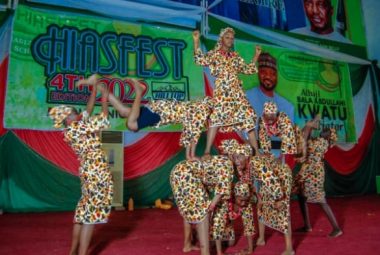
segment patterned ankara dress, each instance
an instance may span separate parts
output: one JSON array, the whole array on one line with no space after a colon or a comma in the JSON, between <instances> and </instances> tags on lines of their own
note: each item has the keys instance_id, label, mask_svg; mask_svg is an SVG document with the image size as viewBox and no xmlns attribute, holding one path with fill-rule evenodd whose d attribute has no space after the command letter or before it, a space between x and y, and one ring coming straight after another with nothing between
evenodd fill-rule
<instances>
[{"instance_id":1,"label":"patterned ankara dress","mask_svg":"<svg viewBox=\"0 0 380 255\"><path fill-rule=\"evenodd\" d=\"M231 185L233 178L233 164L226 156L213 156L209 159L204 161L183 161L176 165L173 169L170 176L170 181L173 193L180 213L186 222L194 224L202 222L208 214L208 209L211 202L208 193L212 191L216 195L221 195L221 199L215 208L212 219L212 223L210 227L211 236L214 240L218 240L222 239L226 224L228 208L228 201L231 195Z\"/></svg>"},{"instance_id":2,"label":"patterned ankara dress","mask_svg":"<svg viewBox=\"0 0 380 255\"><path fill-rule=\"evenodd\" d=\"M280 163L272 157L252 157L250 163L250 168L254 179L260 183L260 188L258 192L258 196L261 200L262 206L257 207L258 220L267 226L286 234L290 223L290 198L292 183L292 177L290 168L285 164ZM274 206L275 202L281 200L282 206L278 209Z\"/></svg>"},{"instance_id":3,"label":"patterned ankara dress","mask_svg":"<svg viewBox=\"0 0 380 255\"><path fill-rule=\"evenodd\" d=\"M254 224L253 211L253 207L252 202L247 205L247 206L243 208L239 207L237 213L234 209L235 204L233 200L231 199L228 205L228 216L226 228L225 232L223 236L223 241L235 240L235 233L233 224L235 219L236 220L238 217L242 217L243 226L244 232L244 236L252 236L256 233Z\"/></svg>"},{"instance_id":4,"label":"patterned ankara dress","mask_svg":"<svg viewBox=\"0 0 380 255\"><path fill-rule=\"evenodd\" d=\"M239 56L237 52L225 52L221 50L212 50L205 54L198 48L194 55L195 62L196 64L209 67L212 75L216 77L215 88L213 93L212 106L213 110L210 116L211 127L218 126L221 132L242 131L248 132L256 128L257 115L247 99L244 91L243 91L241 82L238 77L238 73L250 74L257 73L257 68L255 63L246 64L243 58Z\"/></svg>"},{"instance_id":5,"label":"patterned ankara dress","mask_svg":"<svg viewBox=\"0 0 380 255\"><path fill-rule=\"evenodd\" d=\"M80 158L79 176L81 181L81 197L77 205L74 219L74 223L89 224L106 223L110 214L113 192L113 183L111 173L107 161L105 153L101 148L101 142L98 134L103 129L109 127L109 122L103 113L90 118L86 117L86 112L84 112L82 120L74 122L64 130L64 136L65 140L70 145L75 152Z\"/></svg>"},{"instance_id":6,"label":"patterned ankara dress","mask_svg":"<svg viewBox=\"0 0 380 255\"><path fill-rule=\"evenodd\" d=\"M281 154L296 154L297 152L295 136L292 123L288 116L283 112L279 112L278 118L276 122L272 125L267 125L261 117L259 120L259 139L261 148L264 153L271 153L271 141L270 137L275 136L280 137L281 141Z\"/></svg>"},{"instance_id":7,"label":"patterned ankara dress","mask_svg":"<svg viewBox=\"0 0 380 255\"><path fill-rule=\"evenodd\" d=\"M316 138L308 139L307 146L307 155L306 162L302 165L301 169L295 178L293 186L293 193L301 193L306 199L307 197L307 202L314 203L325 203L326 201L325 197L324 182L325 181L324 156L330 146L328 140L321 137Z\"/></svg>"},{"instance_id":8,"label":"patterned ankara dress","mask_svg":"<svg viewBox=\"0 0 380 255\"><path fill-rule=\"evenodd\" d=\"M182 124L183 127L182 132L180 139L180 145L184 147L188 147L192 142L197 143L202 132L206 125L208 116L210 115L210 108L208 104L209 98L206 98L200 101L186 101L182 102L174 100L163 100L151 101L148 106L151 110L159 115L161 120L155 127L158 127L162 125L173 124Z\"/></svg>"}]
</instances>

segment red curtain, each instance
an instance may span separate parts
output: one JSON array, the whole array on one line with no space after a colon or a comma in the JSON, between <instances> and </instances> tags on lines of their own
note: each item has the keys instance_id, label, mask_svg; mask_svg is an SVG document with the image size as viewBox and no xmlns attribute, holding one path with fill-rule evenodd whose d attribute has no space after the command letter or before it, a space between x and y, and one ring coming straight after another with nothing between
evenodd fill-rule
<instances>
[{"instance_id":1,"label":"red curtain","mask_svg":"<svg viewBox=\"0 0 380 255\"><path fill-rule=\"evenodd\" d=\"M179 140L181 133L176 132L164 133L158 133L150 133L136 143L132 145L125 147L124 152L124 178L129 179L137 177L145 174L155 169L163 164L173 156L178 153L182 149L179 145Z\"/></svg>"},{"instance_id":2,"label":"red curtain","mask_svg":"<svg viewBox=\"0 0 380 255\"><path fill-rule=\"evenodd\" d=\"M335 171L343 175L347 175L355 171L359 166L367 153L368 147L375 129L375 122L374 115L372 107L369 107L363 131L358 140L358 143L351 149L347 151L343 150L336 146L330 149L326 154L325 158L327 161Z\"/></svg>"},{"instance_id":3,"label":"red curtain","mask_svg":"<svg viewBox=\"0 0 380 255\"><path fill-rule=\"evenodd\" d=\"M22 130L14 130L14 133L30 147L40 155L66 171L75 175L78 175L79 162L77 157L73 150L70 147L63 139L63 133L59 131L50 132L48 131Z\"/></svg>"},{"instance_id":4,"label":"red curtain","mask_svg":"<svg viewBox=\"0 0 380 255\"><path fill-rule=\"evenodd\" d=\"M3 124L4 120L4 113L5 97L5 93L7 80L8 62L9 57L7 56L2 62L0 65L0 136L1 136L6 132L6 128L5 130Z\"/></svg>"}]
</instances>

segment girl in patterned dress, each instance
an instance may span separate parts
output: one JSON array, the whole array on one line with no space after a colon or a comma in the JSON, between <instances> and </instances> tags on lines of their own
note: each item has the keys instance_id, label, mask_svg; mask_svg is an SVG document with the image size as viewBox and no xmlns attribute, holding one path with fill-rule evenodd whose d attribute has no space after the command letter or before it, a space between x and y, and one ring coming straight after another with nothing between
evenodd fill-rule
<instances>
[{"instance_id":1,"label":"girl in patterned dress","mask_svg":"<svg viewBox=\"0 0 380 255\"><path fill-rule=\"evenodd\" d=\"M239 73L250 74L257 73L257 68L255 64L261 52L261 47L257 45L255 55L251 63L246 64L243 58L235 51L233 51L234 37L234 30L231 28L226 28L221 30L218 41L214 49L204 54L199 47L200 36L199 31L193 31L194 51L194 58L196 64L209 67L212 75L216 77L215 86L211 102L212 108L212 112L210 116L210 126L208 130L207 141L205 152L206 158L209 154L212 145L219 127L222 132L243 131L248 132L249 144L257 151L258 147L254 130L256 126L257 117L255 112L248 101L242 87L242 83L238 76Z\"/></svg>"},{"instance_id":2,"label":"girl in patterned dress","mask_svg":"<svg viewBox=\"0 0 380 255\"><path fill-rule=\"evenodd\" d=\"M270 154L265 154L258 156L250 156L248 150L249 146L245 144L241 145L235 140L226 140L222 142L221 148L223 152L232 155L234 164L237 169L239 178L258 187L257 189L257 199L258 197L257 211L259 227L259 237L256 244L260 246L265 245L264 234L266 225L274 229L284 233L286 247L283 255L294 254L292 246L290 219L290 197L292 176L291 171L286 164L282 164Z\"/></svg>"},{"instance_id":3,"label":"girl in patterned dress","mask_svg":"<svg viewBox=\"0 0 380 255\"><path fill-rule=\"evenodd\" d=\"M307 147L306 151L307 153L301 169L295 178L293 186L293 193L297 193L300 206L304 221L304 227L299 230L303 232L308 232L312 231L308 210L307 203L318 203L325 213L333 229L329 236L330 237L337 237L343 234L330 207L326 201L324 187L325 176L324 163L323 159L325 154L330 147L333 146L337 139L336 130L327 128L321 131L320 136L315 138L310 137L311 129L319 129L319 115L313 120L308 122L303 130L304 138L305 136L307 142L305 146Z\"/></svg>"},{"instance_id":4,"label":"girl in patterned dress","mask_svg":"<svg viewBox=\"0 0 380 255\"><path fill-rule=\"evenodd\" d=\"M265 153L271 153L271 137L274 136L281 138L281 154L296 154L297 150L296 141L292 122L287 115L283 112L278 112L277 105L273 102L265 102L264 104L262 116L259 120L259 136L260 146L264 154Z\"/></svg>"},{"instance_id":5,"label":"girl in patterned dress","mask_svg":"<svg viewBox=\"0 0 380 255\"><path fill-rule=\"evenodd\" d=\"M200 244L201 254L204 255L209 254L209 234L213 240L218 240L222 239L226 223L226 217L228 209L228 201L231 195L231 185L233 178L233 166L231 161L225 156L213 156L206 160L202 161L183 161L176 165L173 169L170 176L170 182L175 199L180 213L186 222L190 224L196 224ZM215 194L212 200L210 200L209 194L211 191ZM213 222L209 225L209 219Z\"/></svg>"},{"instance_id":6,"label":"girl in patterned dress","mask_svg":"<svg viewBox=\"0 0 380 255\"><path fill-rule=\"evenodd\" d=\"M228 241L228 245L230 246L234 245L235 241L234 221L240 217L242 218L244 231L244 235L247 239L248 247L238 253L239 254L251 254L253 251L253 237L255 233L255 229L253 215L253 204L252 197L253 195L251 185L248 183L243 181L239 181L234 184L233 192L233 196L230 200L228 206L228 213L227 224L223 240ZM217 240L220 244L215 247L221 247L221 241L222 240Z\"/></svg>"},{"instance_id":7,"label":"girl in patterned dress","mask_svg":"<svg viewBox=\"0 0 380 255\"><path fill-rule=\"evenodd\" d=\"M142 97L144 88L144 84L135 79L129 79L135 91L135 99L131 108L125 105L111 93L109 93L108 100L119 113L121 117L128 118L126 125L132 131L136 132L146 127L157 127L169 124L182 124L182 133L180 139L180 145L186 148L186 159L191 160L198 159L195 155L196 147L201 134L206 125L207 119L210 113L209 97L205 97L203 100L193 101L159 100L151 101L145 106L141 104ZM79 81L78 85L86 83L95 84L98 82L97 76L93 74L89 79Z\"/></svg>"},{"instance_id":8,"label":"girl in patterned dress","mask_svg":"<svg viewBox=\"0 0 380 255\"><path fill-rule=\"evenodd\" d=\"M96 86L94 86L88 101L86 110L80 116L74 108L66 106L59 106L52 108L49 112L50 117L54 120L54 127L59 128L64 124L64 139L72 148L79 157L80 161L79 175L81 182L81 197L77 205L75 213L72 242L70 254L78 254L82 255L86 254L91 240L94 224L106 223L110 215L113 191L113 183L111 173L107 161L105 152L102 150L99 136L99 132L104 129L109 127L108 112L107 91L102 87L98 88L102 91L102 112L98 115L90 117L94 106L97 90Z\"/></svg>"}]
</instances>

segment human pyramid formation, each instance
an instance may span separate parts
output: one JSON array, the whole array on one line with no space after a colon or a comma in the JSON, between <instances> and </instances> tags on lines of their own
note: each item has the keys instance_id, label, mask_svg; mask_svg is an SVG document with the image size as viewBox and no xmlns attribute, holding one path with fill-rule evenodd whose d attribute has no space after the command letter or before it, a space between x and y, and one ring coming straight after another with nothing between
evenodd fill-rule
<instances>
[{"instance_id":1,"label":"human pyramid formation","mask_svg":"<svg viewBox=\"0 0 380 255\"><path fill-rule=\"evenodd\" d=\"M264 232L266 226L282 232L285 238L285 251L281 254L294 254L291 236L290 211L290 197L292 193L298 194L305 225L301 230L308 233L311 229L306 202L319 203L326 214L333 228L330 237L337 237L343 233L339 227L331 210L325 199L323 154L336 142L336 132L332 129L323 130L318 137L311 137L311 130L319 128L319 116L307 123L302 130L293 124L285 112L279 112L274 102L265 102L261 117L257 118L255 111L247 99L238 76L239 73L250 74L257 73L256 61L260 61L261 47L257 46L252 61L248 64L233 50L234 32L230 27L221 30L217 44L214 49L204 54L199 47L200 34L198 30L193 32L195 64L210 67L211 74L216 77L214 95L201 100L184 102L165 100L152 101L142 107L141 102L144 87L135 79L131 79L136 96L131 107L123 105L117 98L98 82L99 75L92 75L89 79L79 81L77 85L87 84L93 86L85 111L80 114L72 107L58 106L51 109L49 113L57 128L65 126L64 137L81 159L80 174L82 189L82 195L75 212L72 246L70 254L86 254L92 235L94 224L107 222L111 209L113 184L105 154L102 149L98 133L109 126L108 115L108 102L127 120L126 126L134 132L146 127L180 123L183 127L180 144L186 148L186 159L175 166L170 174L170 181L178 209L184 220L184 228L185 238L183 251L200 250L202 255L210 254L209 239L215 241L217 254L223 254L222 241L228 241L229 245L233 245L235 238L233 223L238 217L242 217L245 235L248 243L247 248L238 254L251 254L254 249L253 238L256 232L254 217L254 206L257 214L259 234L255 245L260 246L265 245ZM224 140L220 148L221 155L210 156L210 150L218 131L225 132L235 131L248 133L248 144L240 144L235 140ZM282 160L286 154L293 154L303 166L293 180L291 168ZM208 124L207 143L203 157L199 158L194 154L199 137ZM272 153L271 136L281 137L281 159L276 158ZM90 118L94 106L97 90L102 94L102 112ZM192 226L196 226L199 247L195 246L192 239ZM261 149L259 150L256 137L257 128Z\"/></svg>"}]
</instances>

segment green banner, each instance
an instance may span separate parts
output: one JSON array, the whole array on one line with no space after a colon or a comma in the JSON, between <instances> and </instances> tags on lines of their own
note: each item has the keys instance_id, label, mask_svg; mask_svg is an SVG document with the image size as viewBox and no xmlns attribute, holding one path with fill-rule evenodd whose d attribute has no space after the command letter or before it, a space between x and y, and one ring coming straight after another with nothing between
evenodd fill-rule
<instances>
[{"instance_id":1,"label":"green banner","mask_svg":"<svg viewBox=\"0 0 380 255\"><path fill-rule=\"evenodd\" d=\"M146 86L142 103L146 103L150 100L165 99L187 100L204 97L202 68L195 65L193 61L192 36L190 31L179 30L147 25L129 23L102 18L60 11L42 10L19 5L15 15L11 48L7 89L6 106L4 121L7 128L36 129L52 129L52 121L47 117L48 109L56 105L63 104L72 105L80 109L84 109L90 92L88 87L76 87L75 82L95 72L106 76L102 81L123 103L128 104L132 103L134 99L134 93L132 85L127 82L126 77L138 77ZM112 130L125 130L125 119L121 118L114 109L110 107L110 114ZM162 130L178 130L178 126L169 126ZM100 95L98 95L98 105L100 105Z\"/></svg>"},{"instance_id":2,"label":"green banner","mask_svg":"<svg viewBox=\"0 0 380 255\"><path fill-rule=\"evenodd\" d=\"M258 115L262 115L262 109L263 103L267 100L272 100L276 102L280 111L286 112L296 124L303 127L307 121L314 118L317 114L321 115L320 129L327 127L333 127L337 130L339 142L356 142L356 137L351 86L350 75L348 64L325 59L286 49L277 47L263 46L263 52L268 53L276 60L277 65L277 69L274 75L277 76L272 85L274 88L274 97L272 98L265 96L264 89L260 81L261 69L258 75L242 75L243 85L246 91L248 99L256 111ZM241 41L235 41L235 49L246 59L251 59L254 53L254 44Z\"/></svg>"}]
</instances>

